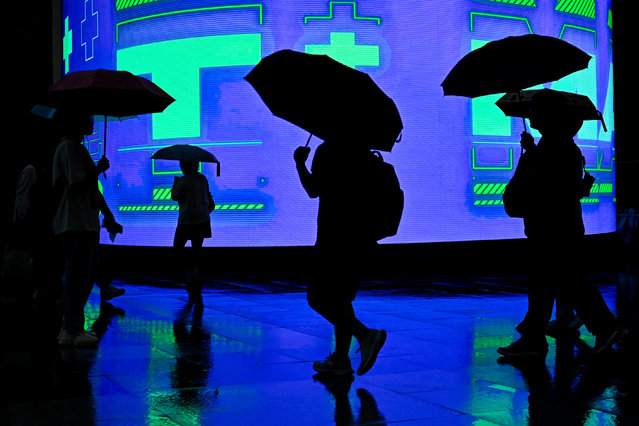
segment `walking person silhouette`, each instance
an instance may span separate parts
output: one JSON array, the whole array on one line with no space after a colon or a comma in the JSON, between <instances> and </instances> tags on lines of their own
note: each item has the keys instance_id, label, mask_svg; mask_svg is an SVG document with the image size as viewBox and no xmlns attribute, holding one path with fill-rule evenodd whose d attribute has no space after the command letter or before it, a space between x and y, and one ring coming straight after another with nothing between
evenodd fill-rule
<instances>
[{"instance_id":1,"label":"walking person silhouette","mask_svg":"<svg viewBox=\"0 0 639 426\"><path fill-rule=\"evenodd\" d=\"M557 293L569 300L588 330L597 337L592 353L597 354L609 347L625 332L618 324L594 283L586 280L583 261L587 258L583 243L585 231L580 200L585 195L583 175L583 155L573 139L584 121L559 99L555 93L550 91L535 95L532 101L530 124L542 134L537 146L529 133L523 133L521 143L526 152L522 156L518 168L522 183L527 187L528 210L524 217L525 233L529 243L526 261L531 271L528 295L529 306L525 318L517 327L522 337L508 346L498 348L497 352L505 356L518 357L545 355L548 349L545 333L550 319Z\"/></svg>"},{"instance_id":2,"label":"walking person silhouette","mask_svg":"<svg viewBox=\"0 0 639 426\"><path fill-rule=\"evenodd\" d=\"M210 213L214 210L215 204L211 195L207 178L202 174L198 172L199 163L194 161L180 161L180 166L184 176L175 178L171 191L171 199L179 203L179 211L178 222L175 233L173 247L179 251L180 257L185 259L189 268L189 275L187 283L187 291L190 302L198 305L202 305L202 283L200 275L203 259L202 247L204 239L211 237ZM191 240L191 255L187 257L184 252L186 243Z\"/></svg>"},{"instance_id":3,"label":"walking person silhouette","mask_svg":"<svg viewBox=\"0 0 639 426\"><path fill-rule=\"evenodd\" d=\"M369 150L363 145L358 145L352 140L325 140L315 151L310 172L305 164L310 152L309 147L298 147L293 154L301 183L310 198L320 197L317 221L317 237L314 249L314 265L308 285L307 295L308 305L333 325L335 337L335 350L325 361L314 361L313 368L319 373L329 373L337 375L353 374L349 354L352 337L356 338L360 344L361 362L356 374L362 375L372 367L386 339L386 331L367 328L355 315L352 304L358 291L362 261L377 244L375 238L369 235L365 226L366 218L361 216L366 211L358 209L358 193L364 174L362 173Z\"/></svg>"}]
</instances>

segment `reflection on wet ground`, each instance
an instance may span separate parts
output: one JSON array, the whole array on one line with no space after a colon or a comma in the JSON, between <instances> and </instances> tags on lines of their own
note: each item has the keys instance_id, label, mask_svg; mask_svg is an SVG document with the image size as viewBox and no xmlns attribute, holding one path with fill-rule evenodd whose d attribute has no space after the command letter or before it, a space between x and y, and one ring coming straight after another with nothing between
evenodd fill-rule
<instances>
[{"instance_id":1,"label":"reflection on wet ground","mask_svg":"<svg viewBox=\"0 0 639 426\"><path fill-rule=\"evenodd\" d=\"M517 336L514 328L526 312L526 296L518 281L505 277L444 278L425 281L368 282L354 304L364 324L388 330L388 339L373 369L363 376L332 378L313 374L312 361L325 358L331 350L332 329L306 305L303 287L295 282L209 280L205 288L203 310L186 304L186 292L176 283L151 277L121 277L114 284L126 288L126 295L101 305L96 290L87 305L88 324L100 337L100 345L92 349L59 349L54 339L60 326L53 305L48 310L10 307L3 310L2 388L5 392L0 413L0 424L61 424L278 425L381 424L510 425L637 424L639 417L636 344L631 338L616 345L616 350L597 360L584 355L595 339L582 327L579 341L548 339L551 347L544 362L511 364L498 357L496 348L510 343ZM600 288L607 302L633 330L637 319L637 276L608 279ZM355 367L360 362L355 343L351 356Z\"/></svg>"}]
</instances>

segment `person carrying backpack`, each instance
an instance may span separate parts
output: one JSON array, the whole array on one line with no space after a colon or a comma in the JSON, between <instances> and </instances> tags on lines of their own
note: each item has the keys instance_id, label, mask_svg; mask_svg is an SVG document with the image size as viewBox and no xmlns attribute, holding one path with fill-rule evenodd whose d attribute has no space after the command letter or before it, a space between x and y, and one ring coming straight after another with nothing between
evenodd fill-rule
<instances>
[{"instance_id":1,"label":"person carrying backpack","mask_svg":"<svg viewBox=\"0 0 639 426\"><path fill-rule=\"evenodd\" d=\"M351 340L354 335L360 344L361 362L356 374L362 375L372 367L386 339L386 331L368 328L356 317L352 305L358 291L363 259L367 258L377 245L377 239L369 227L368 216L371 212L361 204L364 200L366 191L361 190L366 182L366 166L371 154L368 149L349 140L326 140L317 148L309 171L305 165L311 150L307 147L298 147L293 154L302 186L311 198L320 198L317 221L317 236L313 261L314 265L308 285L307 295L308 305L333 325L335 336L335 350L325 361L314 361L313 368L319 373L328 373L336 375L353 375L349 354Z\"/></svg>"}]
</instances>

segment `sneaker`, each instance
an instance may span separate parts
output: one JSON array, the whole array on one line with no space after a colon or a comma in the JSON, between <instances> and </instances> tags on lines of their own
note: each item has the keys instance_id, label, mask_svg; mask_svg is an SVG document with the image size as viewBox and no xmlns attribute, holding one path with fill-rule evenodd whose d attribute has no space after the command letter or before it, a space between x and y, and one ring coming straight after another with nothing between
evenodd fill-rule
<instances>
[{"instance_id":1,"label":"sneaker","mask_svg":"<svg viewBox=\"0 0 639 426\"><path fill-rule=\"evenodd\" d=\"M502 355L509 357L526 357L545 356L548 351L548 346L546 342L535 344L531 343L521 338L506 347L498 347L497 352Z\"/></svg>"},{"instance_id":2,"label":"sneaker","mask_svg":"<svg viewBox=\"0 0 639 426\"><path fill-rule=\"evenodd\" d=\"M97 344L98 340L97 336L91 332L83 331L75 333L69 333L63 330L60 335L57 343L61 346L73 346L77 347L82 346L89 346Z\"/></svg>"},{"instance_id":3,"label":"sneaker","mask_svg":"<svg viewBox=\"0 0 639 426\"><path fill-rule=\"evenodd\" d=\"M605 332L599 333L596 337L595 345L591 351L591 354L596 355L601 353L612 346L615 342L621 338L625 337L628 333L628 331L621 328L617 327L612 329Z\"/></svg>"},{"instance_id":4,"label":"sneaker","mask_svg":"<svg viewBox=\"0 0 639 426\"><path fill-rule=\"evenodd\" d=\"M123 288L120 288L112 286L113 285L109 285L105 287L100 289L101 302L102 301L107 301L112 299L123 295L127 291Z\"/></svg>"},{"instance_id":5,"label":"sneaker","mask_svg":"<svg viewBox=\"0 0 639 426\"><path fill-rule=\"evenodd\" d=\"M313 364L313 369L319 373L328 373L336 375L352 375L354 372L351 366L350 358L346 357L342 360L338 360L334 359L334 354L332 354L323 361L315 361Z\"/></svg>"},{"instance_id":6,"label":"sneaker","mask_svg":"<svg viewBox=\"0 0 639 426\"><path fill-rule=\"evenodd\" d=\"M358 351L361 351L361 362L357 372L358 375L362 375L371 369L375 362L378 354L385 342L387 337L387 334L385 330L378 330L370 329L368 337L361 342Z\"/></svg>"}]
</instances>

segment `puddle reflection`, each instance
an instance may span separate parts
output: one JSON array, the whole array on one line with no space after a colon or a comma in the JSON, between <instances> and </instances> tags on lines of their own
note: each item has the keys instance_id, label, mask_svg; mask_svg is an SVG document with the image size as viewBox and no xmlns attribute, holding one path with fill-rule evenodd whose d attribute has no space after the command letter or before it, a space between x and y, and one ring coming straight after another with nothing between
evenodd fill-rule
<instances>
[{"instance_id":1,"label":"puddle reflection","mask_svg":"<svg viewBox=\"0 0 639 426\"><path fill-rule=\"evenodd\" d=\"M617 408L629 403L628 393L623 390L625 380L616 380L614 377L627 379L627 375L633 372L632 367L626 364L623 352L611 351L604 356L594 358L583 355L589 347L584 341L576 337L565 337L556 339L556 359L554 370L548 368L545 358L541 357L525 360L502 357L498 359L498 363L512 365L520 372L527 385L529 393L528 402L528 425L567 424L581 425L592 424L617 424L616 413L623 411Z\"/></svg>"},{"instance_id":2,"label":"puddle reflection","mask_svg":"<svg viewBox=\"0 0 639 426\"><path fill-rule=\"evenodd\" d=\"M353 375L347 375L339 376L331 374L314 374L313 380L323 384L328 392L333 398L335 402L334 417L335 425L350 425L367 424L386 425L385 418L378 408L376 400L370 392L363 388L357 388L356 393L359 400L360 407L356 417L353 411L350 398L351 386L354 380Z\"/></svg>"}]
</instances>

